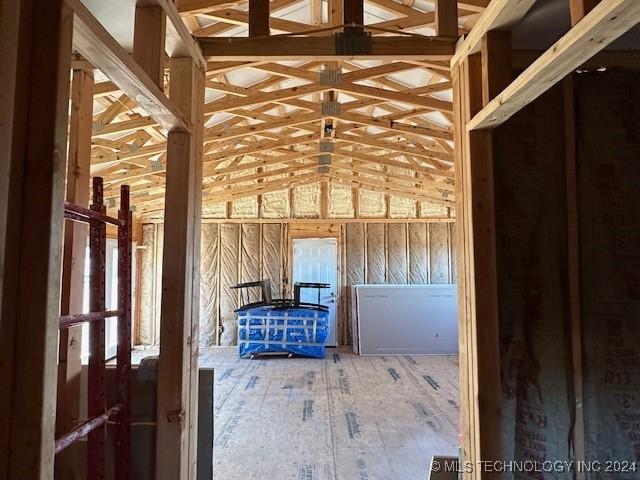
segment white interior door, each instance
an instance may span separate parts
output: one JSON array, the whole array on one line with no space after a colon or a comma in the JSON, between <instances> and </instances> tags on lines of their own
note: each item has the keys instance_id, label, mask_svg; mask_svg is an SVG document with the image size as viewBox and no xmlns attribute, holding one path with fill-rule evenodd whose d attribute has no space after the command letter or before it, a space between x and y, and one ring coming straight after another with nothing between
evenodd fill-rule
<instances>
[{"instance_id":1,"label":"white interior door","mask_svg":"<svg viewBox=\"0 0 640 480\"><path fill-rule=\"evenodd\" d=\"M337 290L337 238L323 238L321 239L293 239L293 282L314 282L331 284L331 288L320 290L320 302L329 307L329 316L330 334L326 343L330 346L336 346L336 312ZM301 290L301 301L317 303L317 290Z\"/></svg>"}]
</instances>

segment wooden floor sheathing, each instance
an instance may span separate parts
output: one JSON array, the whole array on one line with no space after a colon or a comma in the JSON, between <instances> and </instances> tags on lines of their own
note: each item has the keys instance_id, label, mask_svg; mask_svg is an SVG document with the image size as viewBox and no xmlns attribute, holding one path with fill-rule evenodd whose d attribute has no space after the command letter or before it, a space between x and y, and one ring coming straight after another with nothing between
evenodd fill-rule
<instances>
[{"instance_id":1,"label":"wooden floor sheathing","mask_svg":"<svg viewBox=\"0 0 640 480\"><path fill-rule=\"evenodd\" d=\"M201 364L215 368L215 423L214 476L216 480L375 480L408 480L425 479L432 454L456 455L458 440L458 357L430 356L356 356L346 349L329 349L323 360L275 357L250 360L238 358L237 348L202 349Z\"/></svg>"},{"instance_id":2,"label":"wooden floor sheathing","mask_svg":"<svg viewBox=\"0 0 640 480\"><path fill-rule=\"evenodd\" d=\"M202 367L213 367L215 376L214 480L425 480L432 455L457 455L459 404L458 356L357 356L348 349L328 349L324 359L265 357L251 360L238 358L237 347L201 348L200 363ZM157 355L157 350L134 350L133 361L137 364L143 356Z\"/></svg>"}]
</instances>

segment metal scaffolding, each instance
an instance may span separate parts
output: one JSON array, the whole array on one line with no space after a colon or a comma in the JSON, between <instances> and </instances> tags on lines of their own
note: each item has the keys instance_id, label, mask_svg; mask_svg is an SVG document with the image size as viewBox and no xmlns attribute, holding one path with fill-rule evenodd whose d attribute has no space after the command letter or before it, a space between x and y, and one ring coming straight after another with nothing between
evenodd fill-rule
<instances>
[{"instance_id":1,"label":"metal scaffolding","mask_svg":"<svg viewBox=\"0 0 640 480\"><path fill-rule=\"evenodd\" d=\"M55 454L87 435L87 479L101 479L105 478L105 455L106 425L109 420L115 422L115 477L120 480L130 479L131 403L131 386L130 381L131 359L131 288L132 266L132 214L130 208L129 186L121 186L119 218L107 217L103 194L103 179L94 176L92 206L88 209L65 202L64 215L66 219L89 224L89 263L90 267L89 290L90 313L65 315L60 317L60 330L84 323L89 324L88 402L88 420L55 441ZM118 231L118 301L117 310L105 311L106 228L107 224L116 226ZM117 384L115 405L107 407L105 383L105 319L117 316L117 361L116 372Z\"/></svg>"}]
</instances>

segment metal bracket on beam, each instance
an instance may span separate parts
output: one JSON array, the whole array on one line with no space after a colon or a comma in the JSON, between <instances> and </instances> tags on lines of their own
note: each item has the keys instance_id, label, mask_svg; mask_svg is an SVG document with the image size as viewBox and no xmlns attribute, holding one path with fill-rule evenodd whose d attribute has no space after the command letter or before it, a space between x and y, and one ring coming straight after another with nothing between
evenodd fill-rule
<instances>
[{"instance_id":1,"label":"metal bracket on beam","mask_svg":"<svg viewBox=\"0 0 640 480\"><path fill-rule=\"evenodd\" d=\"M322 166L331 165L332 161L331 156L330 154L320 154L318 158L318 164Z\"/></svg>"},{"instance_id":2,"label":"metal bracket on beam","mask_svg":"<svg viewBox=\"0 0 640 480\"><path fill-rule=\"evenodd\" d=\"M339 116L341 112L341 106L340 102L336 101L321 101L321 111L322 115L329 116Z\"/></svg>"},{"instance_id":3,"label":"metal bracket on beam","mask_svg":"<svg viewBox=\"0 0 640 480\"><path fill-rule=\"evenodd\" d=\"M370 54L372 51L372 46L371 33L357 30L349 30L344 32L338 32L334 34L336 54L339 55L347 55Z\"/></svg>"},{"instance_id":4,"label":"metal bracket on beam","mask_svg":"<svg viewBox=\"0 0 640 480\"><path fill-rule=\"evenodd\" d=\"M319 143L319 152L326 153L333 153L334 151L334 142L328 139L322 139Z\"/></svg>"},{"instance_id":5,"label":"metal bracket on beam","mask_svg":"<svg viewBox=\"0 0 640 480\"><path fill-rule=\"evenodd\" d=\"M329 86L333 86L337 87L341 85L342 74L340 69L332 69L326 68L320 71L320 85Z\"/></svg>"},{"instance_id":6,"label":"metal bracket on beam","mask_svg":"<svg viewBox=\"0 0 640 480\"><path fill-rule=\"evenodd\" d=\"M156 159L154 160L150 160L150 165L153 172L164 170L163 169L162 163L160 159Z\"/></svg>"}]
</instances>

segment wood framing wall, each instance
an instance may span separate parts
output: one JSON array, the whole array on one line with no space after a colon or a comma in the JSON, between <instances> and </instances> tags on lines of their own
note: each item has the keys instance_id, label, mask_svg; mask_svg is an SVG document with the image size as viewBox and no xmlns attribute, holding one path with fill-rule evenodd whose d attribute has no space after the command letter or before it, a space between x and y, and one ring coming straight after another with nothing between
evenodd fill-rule
<instances>
[{"instance_id":1,"label":"wood framing wall","mask_svg":"<svg viewBox=\"0 0 640 480\"><path fill-rule=\"evenodd\" d=\"M640 128L635 120L640 113L640 98L634 86L639 71L611 68L606 71L588 71L568 77L493 132L493 151L501 380L501 457L522 461L612 458L640 459L638 445L640 406L634 400L640 387L640 331L636 328L640 305L638 270L640 259L638 206L640 202Z\"/></svg>"},{"instance_id":2,"label":"wood framing wall","mask_svg":"<svg viewBox=\"0 0 640 480\"><path fill-rule=\"evenodd\" d=\"M640 97L633 86L639 69L608 67L571 75L492 131L475 132L489 137L485 148L471 134L463 157L476 165L466 164L458 175L469 175L468 212L457 209L459 222L490 202L494 223L473 221L461 235L471 234L474 241L471 268L461 286L472 293L469 309L475 307L476 323L463 321L462 346L476 346L462 351L463 396L480 398L479 403L468 399L463 419L464 459L473 462L504 457L518 461L577 460L621 457L640 460L637 421L640 416L637 394L640 384L640 335L636 325L640 307L637 268L640 257L640 246L637 242L640 168L640 131L636 120L640 114ZM487 392L473 375L476 362L497 356L499 387ZM495 256L494 275L482 279L478 273L492 271L477 259L487 251L485 228L491 228ZM486 278L495 280L496 305L492 314L476 307L488 293ZM496 337L482 339L479 320L497 320ZM461 70L468 79L475 60L471 56ZM492 478L490 472L476 472L468 478ZM486 401L495 402L491 411L479 410Z\"/></svg>"},{"instance_id":3,"label":"wood framing wall","mask_svg":"<svg viewBox=\"0 0 640 480\"><path fill-rule=\"evenodd\" d=\"M493 132L493 148L500 356L502 393L501 402L501 457L519 461L547 459L570 459L572 455L570 442L574 412L571 373L572 356L570 310L568 295L568 246L567 197L565 171L565 117L562 85L557 85Z\"/></svg>"},{"instance_id":4,"label":"wood framing wall","mask_svg":"<svg viewBox=\"0 0 640 480\"><path fill-rule=\"evenodd\" d=\"M584 396L575 400L584 400L584 452L586 458L624 458L640 462L640 404L637 400L640 389L640 330L637 325L640 312L640 213L640 99L637 84L640 68L632 70L613 69L574 76L575 124L578 250L578 273L583 364L575 364L575 372L584 382Z\"/></svg>"},{"instance_id":5,"label":"wood framing wall","mask_svg":"<svg viewBox=\"0 0 640 480\"><path fill-rule=\"evenodd\" d=\"M365 283L456 283L454 238L456 225L451 219L433 220L419 220L391 221L377 220L339 223L287 222L205 222L202 227L200 345L232 345L236 343L235 310L238 306L239 293L229 288L239 282L268 278L273 284L273 295L281 297L292 289L289 279L290 271L291 239L303 237L336 237L339 242L339 287L338 342L348 345L351 341L349 285ZM158 240L162 238L163 224L145 224L142 228L140 303L140 316L138 320L136 342L145 345L157 344L158 281L156 273L162 269L157 263L162 256L162 246Z\"/></svg>"},{"instance_id":6,"label":"wood framing wall","mask_svg":"<svg viewBox=\"0 0 640 480\"><path fill-rule=\"evenodd\" d=\"M578 232L580 159L573 141L580 114L566 114L566 122L558 126L558 117L573 108L572 96L566 93L556 114L535 113L548 100L539 97L589 61L605 47L639 23L640 3L626 0L570 1L573 27L552 46L536 58L513 81L509 34L501 32L522 19L535 0L493 0L469 35L458 46L450 64L454 94L457 242L460 255L458 288L460 333L462 461L476 468L465 470L464 479L500 479L502 474L477 468L481 461L511 458L546 460L546 455L585 460L582 382L584 356L582 318L580 265L583 253ZM550 355L550 364L535 361L534 351L546 348L545 337L558 346ZM571 365L570 377L552 392L553 376L566 365ZM558 184L558 164L566 165L566 185ZM525 121L517 118L528 104L535 110ZM543 166L550 156L558 161L546 171ZM561 423L566 418L567 392L570 405L569 423ZM523 122L508 133L510 120ZM518 215L506 208L515 205L523 211ZM601 72L608 62L599 62L594 71ZM610 104L601 109L621 113ZM622 217L621 224L632 223L634 219ZM523 178L521 172L530 169L531 177ZM566 146L559 159L555 149ZM610 153L599 150L600 161ZM520 171L511 165L522 161ZM562 431L568 441L561 445ZM510 149L516 144L515 160ZM564 343L564 358L558 351ZM503 189L510 182L514 188Z\"/></svg>"}]
</instances>

